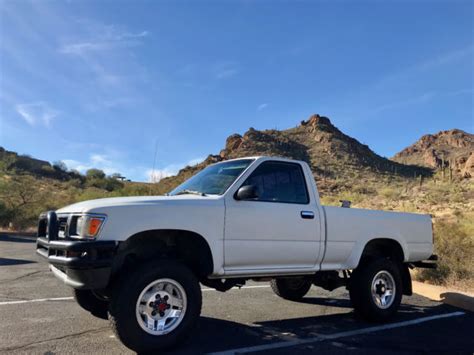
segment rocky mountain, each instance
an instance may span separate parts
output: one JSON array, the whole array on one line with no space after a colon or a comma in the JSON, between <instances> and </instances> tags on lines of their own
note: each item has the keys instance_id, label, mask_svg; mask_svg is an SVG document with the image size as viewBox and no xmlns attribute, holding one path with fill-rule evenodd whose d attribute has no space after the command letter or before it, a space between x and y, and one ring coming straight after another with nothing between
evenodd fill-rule
<instances>
[{"instance_id":1,"label":"rocky mountain","mask_svg":"<svg viewBox=\"0 0 474 355\"><path fill-rule=\"evenodd\" d=\"M344 184L350 184L355 179L365 179L376 178L381 175L389 175L405 177L411 177L431 174L431 169L417 166L411 166L387 159L376 154L366 145L345 134L332 124L329 118L316 114L303 121L296 127L284 130L257 130L250 128L244 135L234 134L228 137L224 148L216 155L211 155L203 162L195 166L182 169L176 177L170 177L162 180L159 184L172 186L184 180L197 171L214 162L240 157L262 155L287 157L306 161L311 167L316 178L323 189L338 189Z\"/></svg>"},{"instance_id":2,"label":"rocky mountain","mask_svg":"<svg viewBox=\"0 0 474 355\"><path fill-rule=\"evenodd\" d=\"M448 169L452 169L453 174L466 178L474 177L474 135L458 129L451 129L453 130L441 131L435 134L428 134L423 136L415 143L395 155L391 160L404 164L410 164L422 166L437 170Z\"/></svg>"}]
</instances>

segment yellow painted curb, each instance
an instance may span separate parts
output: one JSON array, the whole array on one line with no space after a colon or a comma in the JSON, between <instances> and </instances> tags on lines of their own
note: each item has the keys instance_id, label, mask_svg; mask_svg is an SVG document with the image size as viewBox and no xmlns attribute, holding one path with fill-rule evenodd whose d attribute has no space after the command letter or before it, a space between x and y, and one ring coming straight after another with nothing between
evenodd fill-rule
<instances>
[{"instance_id":1,"label":"yellow painted curb","mask_svg":"<svg viewBox=\"0 0 474 355\"><path fill-rule=\"evenodd\" d=\"M438 301L473 312L474 312L474 294L467 292L463 292L455 290L440 286L432 285L420 282L413 281L413 292L420 295L436 301Z\"/></svg>"}]
</instances>

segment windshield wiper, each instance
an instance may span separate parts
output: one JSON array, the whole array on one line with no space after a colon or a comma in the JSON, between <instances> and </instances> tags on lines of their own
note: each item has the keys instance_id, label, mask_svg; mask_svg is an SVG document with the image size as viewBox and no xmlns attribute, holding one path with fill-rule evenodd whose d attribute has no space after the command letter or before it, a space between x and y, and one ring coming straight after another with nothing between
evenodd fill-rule
<instances>
[{"instance_id":1,"label":"windshield wiper","mask_svg":"<svg viewBox=\"0 0 474 355\"><path fill-rule=\"evenodd\" d=\"M208 196L205 193L198 191L186 189L183 190L178 192L175 195L191 194L203 196Z\"/></svg>"}]
</instances>

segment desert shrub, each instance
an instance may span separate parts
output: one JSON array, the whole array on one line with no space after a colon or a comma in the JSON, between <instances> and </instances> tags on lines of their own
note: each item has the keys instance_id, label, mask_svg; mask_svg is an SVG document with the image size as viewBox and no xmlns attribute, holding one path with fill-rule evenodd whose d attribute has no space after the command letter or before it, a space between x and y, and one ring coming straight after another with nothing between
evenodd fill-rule
<instances>
[{"instance_id":1,"label":"desert shrub","mask_svg":"<svg viewBox=\"0 0 474 355\"><path fill-rule=\"evenodd\" d=\"M12 219L13 214L13 210L6 206L6 204L2 201L0 201L0 227L8 227L9 224Z\"/></svg>"},{"instance_id":2,"label":"desert shrub","mask_svg":"<svg viewBox=\"0 0 474 355\"><path fill-rule=\"evenodd\" d=\"M52 166L54 170L61 172L66 173L68 169L65 163L61 161L55 161Z\"/></svg>"},{"instance_id":3,"label":"desert shrub","mask_svg":"<svg viewBox=\"0 0 474 355\"><path fill-rule=\"evenodd\" d=\"M102 170L93 168L94 169L91 169L87 170L86 175L87 178L90 179L104 179L106 175L105 174Z\"/></svg>"},{"instance_id":4,"label":"desert shrub","mask_svg":"<svg viewBox=\"0 0 474 355\"><path fill-rule=\"evenodd\" d=\"M43 165L41 168L42 174L43 176L50 177L54 176L55 172L55 170L52 166L48 165Z\"/></svg>"},{"instance_id":5,"label":"desert shrub","mask_svg":"<svg viewBox=\"0 0 474 355\"><path fill-rule=\"evenodd\" d=\"M439 257L437 269L423 269L417 274L417 278L423 281L429 281L438 284L461 282L466 281L471 283L474 278L474 245L473 222L466 220L455 222L439 221L434 225L435 247L435 252Z\"/></svg>"},{"instance_id":6,"label":"desert shrub","mask_svg":"<svg viewBox=\"0 0 474 355\"><path fill-rule=\"evenodd\" d=\"M77 195L76 200L77 198L77 202L81 201L97 199L102 198L110 197L108 192L97 188L87 188Z\"/></svg>"},{"instance_id":7,"label":"desert shrub","mask_svg":"<svg viewBox=\"0 0 474 355\"><path fill-rule=\"evenodd\" d=\"M337 196L331 195L323 195L325 196L321 196L320 200L323 205L334 206L340 206L341 203L340 202Z\"/></svg>"},{"instance_id":8,"label":"desert shrub","mask_svg":"<svg viewBox=\"0 0 474 355\"><path fill-rule=\"evenodd\" d=\"M372 186L367 183L368 184L361 185L357 185L353 186L352 191L357 194L367 196L371 196L376 194L376 189Z\"/></svg>"},{"instance_id":9,"label":"desert shrub","mask_svg":"<svg viewBox=\"0 0 474 355\"><path fill-rule=\"evenodd\" d=\"M117 190L123 187L123 183L120 181L110 177L101 177L103 178L96 177L92 177L88 176L86 182L86 186L105 190L110 192L111 191Z\"/></svg>"},{"instance_id":10,"label":"desert shrub","mask_svg":"<svg viewBox=\"0 0 474 355\"><path fill-rule=\"evenodd\" d=\"M384 198L387 199L392 200L396 200L400 198L401 194L401 192L399 188L386 186L378 190L378 194Z\"/></svg>"}]
</instances>

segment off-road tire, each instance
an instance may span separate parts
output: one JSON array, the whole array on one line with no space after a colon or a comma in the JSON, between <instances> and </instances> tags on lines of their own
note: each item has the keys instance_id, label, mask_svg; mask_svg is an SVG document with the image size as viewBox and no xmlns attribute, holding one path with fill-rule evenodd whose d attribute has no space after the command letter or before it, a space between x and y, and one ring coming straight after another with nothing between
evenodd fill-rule
<instances>
[{"instance_id":1,"label":"off-road tire","mask_svg":"<svg viewBox=\"0 0 474 355\"><path fill-rule=\"evenodd\" d=\"M402 280L399 265L395 262L387 258L382 258L378 259L373 259L362 263L351 275L349 290L350 298L356 314L369 321L378 322L385 322L391 319L397 312L401 302L403 290ZM393 300L388 308L382 308L378 306L372 292L372 284L376 275L382 272L385 272L392 276L395 287Z\"/></svg>"},{"instance_id":2,"label":"off-road tire","mask_svg":"<svg viewBox=\"0 0 474 355\"><path fill-rule=\"evenodd\" d=\"M198 281L190 269L177 261L169 260L158 260L142 264L133 271L117 279L114 283L109 309L109 320L112 328L117 337L125 346L138 353L148 353L169 348L183 341L192 331L200 315L202 303L202 295ZM153 335L148 333L141 328L136 317L136 304L141 292L151 283L159 279L172 279L179 283L185 291L187 302L184 318L175 329L166 334L160 335Z\"/></svg>"},{"instance_id":3,"label":"off-road tire","mask_svg":"<svg viewBox=\"0 0 474 355\"><path fill-rule=\"evenodd\" d=\"M90 313L97 318L106 319L108 318L108 306L109 302L98 297L90 290L83 290L73 289L73 296L78 305L82 308Z\"/></svg>"},{"instance_id":4,"label":"off-road tire","mask_svg":"<svg viewBox=\"0 0 474 355\"><path fill-rule=\"evenodd\" d=\"M282 298L287 300L296 301L300 300L307 294L311 287L311 281L306 279L298 278L282 278L278 279L273 279L270 283L272 289L275 294Z\"/></svg>"}]
</instances>

